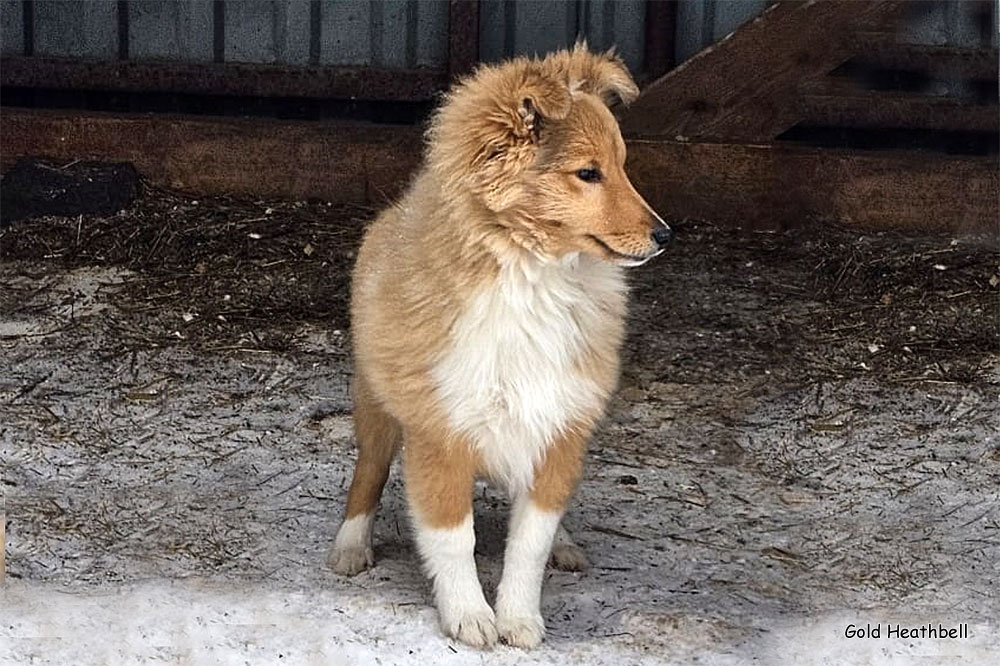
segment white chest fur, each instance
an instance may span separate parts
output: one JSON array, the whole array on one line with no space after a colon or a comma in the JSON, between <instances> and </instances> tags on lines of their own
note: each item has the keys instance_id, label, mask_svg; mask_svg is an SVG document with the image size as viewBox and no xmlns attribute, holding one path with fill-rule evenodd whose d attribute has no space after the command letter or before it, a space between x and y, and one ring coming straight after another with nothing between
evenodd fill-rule
<instances>
[{"instance_id":1,"label":"white chest fur","mask_svg":"<svg viewBox=\"0 0 1000 666\"><path fill-rule=\"evenodd\" d=\"M544 264L533 259L516 259L503 264L497 281L477 295L452 327L450 345L433 370L439 399L454 429L470 438L478 449L489 476L516 495L530 487L535 465L556 435L576 419L601 409L606 396L600 385L575 368L590 336L613 324L599 304L614 299L626 289L620 268L575 257L558 264Z\"/></svg>"}]
</instances>

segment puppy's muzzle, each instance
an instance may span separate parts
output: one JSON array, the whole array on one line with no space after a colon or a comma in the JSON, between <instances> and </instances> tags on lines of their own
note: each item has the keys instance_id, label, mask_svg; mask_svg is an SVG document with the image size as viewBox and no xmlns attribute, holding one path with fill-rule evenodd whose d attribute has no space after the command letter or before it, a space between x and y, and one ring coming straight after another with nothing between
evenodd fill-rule
<instances>
[{"instance_id":1,"label":"puppy's muzzle","mask_svg":"<svg viewBox=\"0 0 1000 666\"><path fill-rule=\"evenodd\" d=\"M651 234L652 241L658 250L662 250L673 239L673 232L666 224L659 220L654 222L654 228Z\"/></svg>"}]
</instances>

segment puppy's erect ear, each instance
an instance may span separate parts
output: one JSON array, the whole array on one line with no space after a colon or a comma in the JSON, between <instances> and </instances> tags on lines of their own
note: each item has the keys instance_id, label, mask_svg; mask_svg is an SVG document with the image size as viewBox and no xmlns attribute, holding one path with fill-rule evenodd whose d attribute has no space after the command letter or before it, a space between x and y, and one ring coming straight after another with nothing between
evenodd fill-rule
<instances>
[{"instance_id":1,"label":"puppy's erect ear","mask_svg":"<svg viewBox=\"0 0 1000 666\"><path fill-rule=\"evenodd\" d=\"M520 100L517 109L517 120L511 123L511 131L514 136L520 138L526 137L536 139L543 123L547 119L562 119L568 115L572 101L569 87L565 80L552 79L540 73L534 62L523 74L523 80L513 82L512 88L496 101L502 109L505 105L503 101L505 97L511 100Z\"/></svg>"},{"instance_id":2,"label":"puppy's erect ear","mask_svg":"<svg viewBox=\"0 0 1000 666\"><path fill-rule=\"evenodd\" d=\"M568 79L571 89L584 91L602 98L607 105L611 106L618 100L627 105L638 96L639 90L622 59L611 49L603 53L594 53L589 50L585 41L581 40L572 49L554 53L545 58L542 65L551 71L554 76L560 76Z\"/></svg>"},{"instance_id":3,"label":"puppy's erect ear","mask_svg":"<svg viewBox=\"0 0 1000 666\"><path fill-rule=\"evenodd\" d=\"M491 210L500 211L512 205L521 195L520 174L532 164L537 153L539 139L546 121L565 118L569 114L572 98L566 77L552 77L540 62L519 58L498 66L485 66L455 87L435 115L428 131L429 144L428 163L447 187L457 186L475 192Z\"/></svg>"}]
</instances>

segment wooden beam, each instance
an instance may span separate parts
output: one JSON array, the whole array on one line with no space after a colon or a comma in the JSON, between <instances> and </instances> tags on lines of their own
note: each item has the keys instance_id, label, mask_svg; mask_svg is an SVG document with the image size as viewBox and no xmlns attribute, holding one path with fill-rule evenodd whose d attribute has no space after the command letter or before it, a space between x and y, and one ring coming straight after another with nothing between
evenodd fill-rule
<instances>
[{"instance_id":1,"label":"wooden beam","mask_svg":"<svg viewBox=\"0 0 1000 666\"><path fill-rule=\"evenodd\" d=\"M635 139L628 143L628 170L639 191L667 218L689 217L756 228L793 227L811 220L885 228L995 230L1000 186L996 157L962 157L913 152L850 151L781 145L737 145ZM22 156L42 156L58 160L93 159L130 161L155 184L202 194L230 194L253 197L308 198L381 205L402 193L422 156L421 128L338 123L320 123L101 114L4 109L4 133L0 153L4 170Z\"/></svg>"},{"instance_id":2,"label":"wooden beam","mask_svg":"<svg viewBox=\"0 0 1000 666\"><path fill-rule=\"evenodd\" d=\"M627 135L696 138L700 137L736 141L757 142L770 140L796 123L798 118L792 102L803 80L828 73L851 57L849 37L858 30L871 29L898 11L899 2L839 0L809 0L805 2L784 2L774 5L721 41L707 48L648 86L623 117L622 126Z\"/></svg>"},{"instance_id":3,"label":"wooden beam","mask_svg":"<svg viewBox=\"0 0 1000 666\"><path fill-rule=\"evenodd\" d=\"M983 48L977 49L956 47L897 43L894 36L877 33L860 33L855 37L856 53L854 60L886 69L921 72L936 76L945 76L994 81L998 81L998 64L1000 57L996 48Z\"/></svg>"},{"instance_id":4,"label":"wooden beam","mask_svg":"<svg viewBox=\"0 0 1000 666\"><path fill-rule=\"evenodd\" d=\"M711 143L686 143L656 140L631 140L628 145L627 169L638 190L666 219L689 217L757 229L792 228L808 221L831 222L875 228L964 231L969 230L996 231L997 204L1000 199L1000 173L996 158L935 155L913 151L853 151L781 145L738 145Z\"/></svg>"},{"instance_id":5,"label":"wooden beam","mask_svg":"<svg viewBox=\"0 0 1000 666\"><path fill-rule=\"evenodd\" d=\"M980 104L956 98L887 92L866 91L853 94L806 94L798 101L797 107L805 124L871 129L894 128L963 131L1000 132L1000 107L996 104Z\"/></svg>"},{"instance_id":6,"label":"wooden beam","mask_svg":"<svg viewBox=\"0 0 1000 666\"><path fill-rule=\"evenodd\" d=\"M448 76L453 80L457 77L466 75L472 71L479 59L479 0L450 0L449 7L448 56Z\"/></svg>"},{"instance_id":7,"label":"wooden beam","mask_svg":"<svg viewBox=\"0 0 1000 666\"><path fill-rule=\"evenodd\" d=\"M290 122L155 115L131 115L3 109L2 167L5 171L22 156L50 157L57 160L90 159L131 162L153 184L200 193L300 199L309 198L380 205L400 194L421 159L422 139L419 128L354 123Z\"/></svg>"},{"instance_id":8,"label":"wooden beam","mask_svg":"<svg viewBox=\"0 0 1000 666\"><path fill-rule=\"evenodd\" d=\"M189 94L406 101L427 101L447 85L447 76L443 71L428 69L394 70L363 67L291 66L241 63L192 63L82 60L10 56L0 59L0 84L7 86L55 89L185 93Z\"/></svg>"}]
</instances>

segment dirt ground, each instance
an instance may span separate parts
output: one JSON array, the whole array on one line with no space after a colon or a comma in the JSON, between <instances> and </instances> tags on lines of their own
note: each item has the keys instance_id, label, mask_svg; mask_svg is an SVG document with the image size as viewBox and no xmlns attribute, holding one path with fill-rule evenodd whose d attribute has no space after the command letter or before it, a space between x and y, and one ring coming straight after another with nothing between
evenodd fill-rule
<instances>
[{"instance_id":1,"label":"dirt ground","mask_svg":"<svg viewBox=\"0 0 1000 666\"><path fill-rule=\"evenodd\" d=\"M633 297L621 388L591 449L586 476L566 522L593 563L585 573L549 573L542 598L550 637L530 656L505 647L483 655L441 638L410 541L398 472L392 476L375 529L377 567L352 580L338 579L323 564L341 514L353 454L349 402L348 274L368 210L319 204L201 200L150 189L131 209L110 217L22 221L0 231L0 449L7 530L7 579L0 596L0 663L582 663L985 663L1000 650L1000 289L997 237L904 236L824 227L765 234L680 222L672 251L632 273ZM480 572L489 597L498 582L507 502L484 486L476 510ZM887 623L970 625L969 639L848 639L846 626Z\"/></svg>"}]
</instances>

